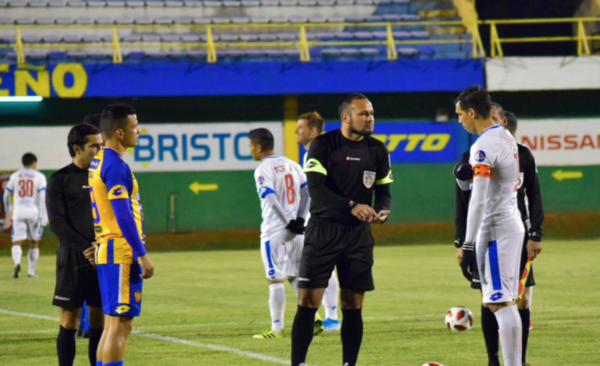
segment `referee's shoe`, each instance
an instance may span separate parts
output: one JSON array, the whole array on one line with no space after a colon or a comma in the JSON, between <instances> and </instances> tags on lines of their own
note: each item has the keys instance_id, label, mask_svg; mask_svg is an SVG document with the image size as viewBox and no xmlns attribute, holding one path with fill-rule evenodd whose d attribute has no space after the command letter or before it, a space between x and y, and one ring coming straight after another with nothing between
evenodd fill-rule
<instances>
[{"instance_id":1,"label":"referee's shoe","mask_svg":"<svg viewBox=\"0 0 600 366\"><path fill-rule=\"evenodd\" d=\"M19 273L21 269L21 265L19 264L17 264L14 268L12 275L12 278L19 278Z\"/></svg>"}]
</instances>

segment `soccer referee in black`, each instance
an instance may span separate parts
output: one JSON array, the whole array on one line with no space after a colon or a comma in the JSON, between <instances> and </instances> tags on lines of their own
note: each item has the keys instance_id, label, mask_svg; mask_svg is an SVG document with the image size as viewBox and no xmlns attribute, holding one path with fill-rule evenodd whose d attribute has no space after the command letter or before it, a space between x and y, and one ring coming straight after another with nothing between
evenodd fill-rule
<instances>
[{"instance_id":1,"label":"soccer referee in black","mask_svg":"<svg viewBox=\"0 0 600 366\"><path fill-rule=\"evenodd\" d=\"M67 147L74 162L52 174L47 185L46 205L51 229L58 237L60 243L57 258L56 287L52 304L61 308L60 328L57 340L57 347L59 366L73 366L76 351L75 336L79 325L81 311L85 300L88 306L88 317L90 326L88 354L91 366L96 366L96 351L101 338L104 326L104 317L102 311L101 294L96 269L85 256L93 255L95 236L90 194L88 183L88 169L94 157L100 149L103 143L100 129L90 124L83 123L71 128L67 138Z\"/></svg>"},{"instance_id":2,"label":"soccer referee in black","mask_svg":"<svg viewBox=\"0 0 600 366\"><path fill-rule=\"evenodd\" d=\"M374 129L374 111L371 102L362 94L354 93L345 97L338 109L342 124L341 130L332 131L313 139L304 169L307 175L311 203L310 210L311 215L306 232L298 279L299 303L292 330L292 366L304 365L313 334L315 316L332 272L336 266L341 290L341 305L343 317L341 336L343 348L343 366L356 366L363 335L363 325L361 311L365 291L374 291L372 271L374 242L371 232L370 224L383 224L391 210L391 198L389 185L392 181L389 154L384 144L371 136ZM373 193L375 193L375 203L372 209Z\"/></svg>"},{"instance_id":3,"label":"soccer referee in black","mask_svg":"<svg viewBox=\"0 0 600 366\"><path fill-rule=\"evenodd\" d=\"M519 184L517 192L517 203L524 226L528 229L524 236L524 240L519 273L523 273L528 257L535 258L541 251L541 238L543 230L544 213L541 190L534 156L528 148L521 144L517 144L518 148L519 168ZM455 244L458 249L457 258L460 264L462 254L462 245L465 239L469 200L471 192L469 186L472 176L472 172L469 163L470 151L468 150L461 156L461 162L455 167L456 185L455 218L456 235ZM490 309L482 305L481 309L482 329L488 355L488 366L499 366L499 341L498 324L496 318ZM531 265L522 298L517 300L517 306L522 322L522 364L527 366L526 357L530 324L530 288L535 285L533 265ZM502 125L515 137L518 124L517 119L512 112L504 111L499 104L493 103L496 109L492 111L492 116L495 122ZM470 285L474 289L481 289L481 285L476 261L474 259L471 264L473 280Z\"/></svg>"}]
</instances>

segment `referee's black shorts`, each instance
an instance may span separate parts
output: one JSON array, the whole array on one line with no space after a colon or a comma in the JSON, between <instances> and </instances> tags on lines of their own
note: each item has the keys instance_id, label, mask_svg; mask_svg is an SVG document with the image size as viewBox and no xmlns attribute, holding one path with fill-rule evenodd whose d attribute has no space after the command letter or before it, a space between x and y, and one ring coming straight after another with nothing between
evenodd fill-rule
<instances>
[{"instance_id":1,"label":"referee's black shorts","mask_svg":"<svg viewBox=\"0 0 600 366\"><path fill-rule=\"evenodd\" d=\"M340 288L360 292L374 290L374 285L372 273L374 240L371 233L370 223L362 223L356 226L352 226L310 219L306 230L304 247L301 259L298 280L298 287L315 289L327 287L332 272L336 266Z\"/></svg>"},{"instance_id":2,"label":"referee's black shorts","mask_svg":"<svg viewBox=\"0 0 600 366\"><path fill-rule=\"evenodd\" d=\"M57 259L56 284L53 301L53 305L69 309L81 308L85 301L87 306L96 307L102 307L101 293L96 269L80 254L68 249L64 250L60 248Z\"/></svg>"},{"instance_id":3,"label":"referee's black shorts","mask_svg":"<svg viewBox=\"0 0 600 366\"><path fill-rule=\"evenodd\" d=\"M525 268L527 262L528 256L527 249L528 235L527 231L524 235L524 239L522 251L521 255L520 266L519 274L522 274ZM479 273L476 261L474 261L473 275L473 279L478 281L476 282L471 282L471 288L481 290L481 285L480 280ZM535 282L533 270L533 262L531 265L529 274L524 287L530 287L535 286Z\"/></svg>"}]
</instances>

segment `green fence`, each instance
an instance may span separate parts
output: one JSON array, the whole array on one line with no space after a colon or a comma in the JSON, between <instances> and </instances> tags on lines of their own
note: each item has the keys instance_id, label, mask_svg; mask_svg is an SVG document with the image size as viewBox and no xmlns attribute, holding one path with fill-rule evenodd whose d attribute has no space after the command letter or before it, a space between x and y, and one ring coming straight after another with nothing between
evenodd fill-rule
<instances>
[{"instance_id":1,"label":"green fence","mask_svg":"<svg viewBox=\"0 0 600 366\"><path fill-rule=\"evenodd\" d=\"M216 171L205 172L136 173L140 187L147 232L159 232L205 230L258 230L261 220L260 202L256 192L252 171ZM454 182L452 174L453 164L393 164L394 182L391 186L394 201L389 223L453 222L454 208ZM551 213L599 211L600 205L600 191L596 187L596 182L600 182L600 166L572 167L539 167L539 175L542 188L545 212ZM195 192L189 187L195 183L218 185L218 190L203 190ZM171 199L174 195L174 217L171 217Z\"/></svg>"}]
</instances>

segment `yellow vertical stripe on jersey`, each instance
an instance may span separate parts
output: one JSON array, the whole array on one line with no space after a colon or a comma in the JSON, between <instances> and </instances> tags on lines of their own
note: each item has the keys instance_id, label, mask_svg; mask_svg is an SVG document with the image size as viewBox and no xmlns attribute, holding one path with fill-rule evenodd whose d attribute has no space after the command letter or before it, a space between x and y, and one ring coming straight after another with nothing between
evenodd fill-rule
<instances>
[{"instance_id":1,"label":"yellow vertical stripe on jersey","mask_svg":"<svg viewBox=\"0 0 600 366\"><path fill-rule=\"evenodd\" d=\"M100 243L102 244L98 244L96 252L97 256L96 261L97 264L108 264L108 244L106 243Z\"/></svg>"},{"instance_id":2,"label":"yellow vertical stripe on jersey","mask_svg":"<svg viewBox=\"0 0 600 366\"><path fill-rule=\"evenodd\" d=\"M119 299L119 303L130 304L130 274L131 266L128 264L120 264L120 278Z\"/></svg>"}]
</instances>

